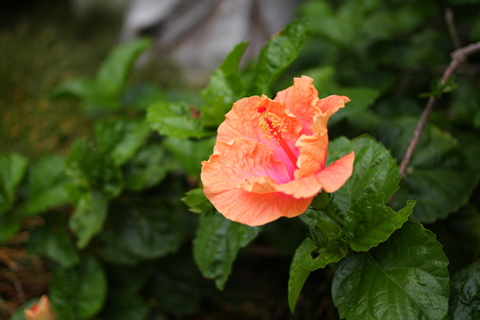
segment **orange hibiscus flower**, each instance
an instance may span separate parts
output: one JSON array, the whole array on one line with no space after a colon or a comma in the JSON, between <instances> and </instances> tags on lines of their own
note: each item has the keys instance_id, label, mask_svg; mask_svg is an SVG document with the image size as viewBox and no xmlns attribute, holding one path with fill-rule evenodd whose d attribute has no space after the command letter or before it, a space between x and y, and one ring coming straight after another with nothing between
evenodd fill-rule
<instances>
[{"instance_id":1,"label":"orange hibiscus flower","mask_svg":"<svg viewBox=\"0 0 480 320\"><path fill-rule=\"evenodd\" d=\"M282 217L295 217L306 211L314 196L323 190L330 193L339 189L352 174L354 157L352 152L325 168L328 148L328 138L327 123L329 117L351 100L344 96L332 96L322 99L318 99L318 92L312 84L313 80L305 76L294 79L294 85L286 90L279 92L273 101L262 95L245 98L234 103L232 110L226 114L226 120L218 127L218 134L214 152L207 161L202 162L201 180L204 186L204 193L220 213L231 220L252 226L262 225Z\"/></svg>"},{"instance_id":2,"label":"orange hibiscus flower","mask_svg":"<svg viewBox=\"0 0 480 320\"><path fill-rule=\"evenodd\" d=\"M42 295L40 299L38 304L34 303L29 309L24 310L24 314L26 319L29 320L54 320L56 319L55 315L52 310L48 297L46 295Z\"/></svg>"}]
</instances>

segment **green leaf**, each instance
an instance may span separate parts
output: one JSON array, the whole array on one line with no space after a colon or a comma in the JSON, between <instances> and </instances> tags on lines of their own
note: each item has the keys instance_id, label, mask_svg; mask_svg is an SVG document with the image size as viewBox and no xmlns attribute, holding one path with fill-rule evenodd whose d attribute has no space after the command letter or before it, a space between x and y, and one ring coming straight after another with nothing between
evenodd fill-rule
<instances>
[{"instance_id":1,"label":"green leaf","mask_svg":"<svg viewBox=\"0 0 480 320\"><path fill-rule=\"evenodd\" d=\"M357 200L345 213L345 224L344 231L351 241L350 246L354 251L367 251L372 247L376 247L380 243L384 241L397 229L401 227L411 214L415 203L414 201L408 201L406 207L397 212L386 206L383 193L376 195L367 195Z\"/></svg>"},{"instance_id":2,"label":"green leaf","mask_svg":"<svg viewBox=\"0 0 480 320\"><path fill-rule=\"evenodd\" d=\"M183 314L190 314L196 311L199 306L201 299L201 289L199 275L189 250L182 250L177 254L161 259L156 266L154 275L147 286L145 292L150 301L154 301L155 305L166 311Z\"/></svg>"},{"instance_id":3,"label":"green leaf","mask_svg":"<svg viewBox=\"0 0 480 320\"><path fill-rule=\"evenodd\" d=\"M139 55L141 53L151 46L152 40L148 38L140 38L133 41L120 45L114 49L103 63L98 71L96 79L96 85L101 88L105 95L109 96L118 97L123 90L129 73L133 63Z\"/></svg>"},{"instance_id":4,"label":"green leaf","mask_svg":"<svg viewBox=\"0 0 480 320\"><path fill-rule=\"evenodd\" d=\"M310 273L318 269L325 268L328 264L340 261L347 255L348 250L347 245L344 240L340 236L340 228L335 236L331 235L329 236L330 240L326 247L319 249L309 238L305 239L297 249L293 258L290 268L290 276L288 284L288 298L290 310L294 312L297 300L303 286Z\"/></svg>"},{"instance_id":5,"label":"green leaf","mask_svg":"<svg viewBox=\"0 0 480 320\"><path fill-rule=\"evenodd\" d=\"M335 94L349 97L351 101L346 104L345 108L341 109L333 115L329 120L328 125L331 126L339 121L344 118L353 118L361 116L366 109L376 101L380 94L380 91L375 89L358 87L359 88L342 88L338 90Z\"/></svg>"},{"instance_id":6,"label":"green leaf","mask_svg":"<svg viewBox=\"0 0 480 320\"><path fill-rule=\"evenodd\" d=\"M442 319L447 313L449 292L448 283L449 279L447 267L448 261L443 252L441 246L435 239L435 235L417 223L411 222L406 222L401 229L396 230L388 240L367 252L353 253L338 263L332 285L332 297L341 317L351 320L358 319Z\"/></svg>"},{"instance_id":7,"label":"green leaf","mask_svg":"<svg viewBox=\"0 0 480 320\"><path fill-rule=\"evenodd\" d=\"M116 288L109 293L107 302L107 306L101 315L102 319L107 320L146 320L150 309L150 307L147 302L142 299L137 293L133 293L128 290Z\"/></svg>"},{"instance_id":8,"label":"green leaf","mask_svg":"<svg viewBox=\"0 0 480 320\"><path fill-rule=\"evenodd\" d=\"M475 169L468 162L458 141L446 133L431 125L427 124L418 143L407 169L405 177L400 184L401 189L395 196L391 207L400 208L407 199L412 199L417 201L412 217L413 220L421 222L431 222L445 217L467 203L478 181L478 175ZM395 121L385 123L380 130L380 135L383 142L390 147L393 155L399 159L403 158L416 126L418 120L411 118L402 118Z\"/></svg>"},{"instance_id":9,"label":"green leaf","mask_svg":"<svg viewBox=\"0 0 480 320\"><path fill-rule=\"evenodd\" d=\"M258 235L260 228L256 227L252 227L231 221L225 218L219 213L200 216L200 225L197 230L197 234L193 242L193 250L195 262L205 277L211 279L215 279L216 286L221 290L223 289L232 269L233 263L240 249L246 246Z\"/></svg>"},{"instance_id":10,"label":"green leaf","mask_svg":"<svg viewBox=\"0 0 480 320\"><path fill-rule=\"evenodd\" d=\"M0 214L0 243L1 243L8 240L12 237L18 232L20 231L22 224L21 218L17 216L15 216L8 214Z\"/></svg>"},{"instance_id":11,"label":"green leaf","mask_svg":"<svg viewBox=\"0 0 480 320\"><path fill-rule=\"evenodd\" d=\"M165 140L164 145L173 155L187 173L193 176L200 177L201 169L201 162L208 159L213 152L213 148L215 144L216 136L211 138L196 140L188 140L173 138L169 138Z\"/></svg>"},{"instance_id":12,"label":"green leaf","mask_svg":"<svg viewBox=\"0 0 480 320\"><path fill-rule=\"evenodd\" d=\"M118 241L118 237L115 232L112 228L104 228L101 233L97 235L96 239L98 242L98 251L102 258L107 261L113 263L117 265L128 266L134 266L138 264L142 259L136 256L125 248L123 244Z\"/></svg>"},{"instance_id":13,"label":"green leaf","mask_svg":"<svg viewBox=\"0 0 480 320\"><path fill-rule=\"evenodd\" d=\"M147 113L147 120L152 128L162 134L170 137L187 139L188 137L199 138L214 134L214 132L205 130L202 125L199 118L198 111L192 106L184 102L159 102L149 107Z\"/></svg>"},{"instance_id":14,"label":"green leaf","mask_svg":"<svg viewBox=\"0 0 480 320\"><path fill-rule=\"evenodd\" d=\"M23 192L25 200L15 209L15 213L22 215L32 215L44 212L51 208L69 203L69 198L63 186L66 180L65 171L65 160L61 157L53 155L45 155L30 166L27 174L26 185Z\"/></svg>"},{"instance_id":15,"label":"green leaf","mask_svg":"<svg viewBox=\"0 0 480 320\"><path fill-rule=\"evenodd\" d=\"M114 198L119 195L123 188L123 179L122 174L111 157L88 144L85 140L81 139L76 142L69 155L66 162L66 173L73 181L69 186L67 191L74 202L78 201L77 197L83 193L92 190L100 191L108 198Z\"/></svg>"},{"instance_id":16,"label":"green leaf","mask_svg":"<svg viewBox=\"0 0 480 320\"><path fill-rule=\"evenodd\" d=\"M137 84L127 87L122 97L122 105L128 108L139 110L145 110L151 105L158 102L166 100L165 94L161 89L152 83L146 82L141 83Z\"/></svg>"},{"instance_id":17,"label":"green leaf","mask_svg":"<svg viewBox=\"0 0 480 320\"><path fill-rule=\"evenodd\" d=\"M455 302L452 312L453 319L469 319L476 320L480 319L480 294L479 296L480 288L480 271L477 271L471 275L462 286L460 290L459 294Z\"/></svg>"},{"instance_id":18,"label":"green leaf","mask_svg":"<svg viewBox=\"0 0 480 320\"><path fill-rule=\"evenodd\" d=\"M306 38L306 34L309 24L309 20L295 20L290 23L281 31L272 37L262 50L248 91L250 95L259 95L264 94L268 95L271 87L274 82L285 69L295 60L299 53Z\"/></svg>"},{"instance_id":19,"label":"green leaf","mask_svg":"<svg viewBox=\"0 0 480 320\"><path fill-rule=\"evenodd\" d=\"M342 188L336 192L333 201L341 211L346 211L354 204L356 200L368 194L385 194L385 200L386 202L398 188L398 183L401 178L396 160L392 158L389 151L380 143L368 135L363 135L350 141L343 137L338 138L329 143L327 165L347 154L353 150L355 154L355 160L353 170L353 174Z\"/></svg>"},{"instance_id":20,"label":"green leaf","mask_svg":"<svg viewBox=\"0 0 480 320\"><path fill-rule=\"evenodd\" d=\"M69 227L75 232L78 237L77 246L81 249L85 248L93 237L101 231L107 216L108 210L108 199L101 193L95 191L87 194L77 202L75 210L69 221Z\"/></svg>"},{"instance_id":21,"label":"green leaf","mask_svg":"<svg viewBox=\"0 0 480 320\"><path fill-rule=\"evenodd\" d=\"M443 245L443 249L450 262L448 267L450 274L456 274L478 258L480 253L480 213L473 205L467 205L456 212L450 215L445 219L439 220L432 224L428 225L428 229L435 233L439 242Z\"/></svg>"},{"instance_id":22,"label":"green leaf","mask_svg":"<svg viewBox=\"0 0 480 320\"><path fill-rule=\"evenodd\" d=\"M166 157L166 153L162 146L154 144L149 144L139 149L133 158L128 161L122 168L125 182L125 187L130 190L139 191L150 188L160 183L165 178L167 173L173 166L173 164L170 158Z\"/></svg>"},{"instance_id":23,"label":"green leaf","mask_svg":"<svg viewBox=\"0 0 480 320\"><path fill-rule=\"evenodd\" d=\"M135 200L129 203L113 203L111 207L112 217L111 223L115 236L107 241L116 241L118 246L120 246L134 256L143 259L152 259L162 257L178 250L182 239L181 227L175 214L160 201L143 197Z\"/></svg>"},{"instance_id":24,"label":"green leaf","mask_svg":"<svg viewBox=\"0 0 480 320\"><path fill-rule=\"evenodd\" d=\"M202 188L196 188L186 192L186 196L181 199L184 202L189 206L189 211L200 214L207 214L215 212L215 208L206 197Z\"/></svg>"},{"instance_id":25,"label":"green leaf","mask_svg":"<svg viewBox=\"0 0 480 320\"><path fill-rule=\"evenodd\" d=\"M80 258L65 228L65 224L63 216L55 215L45 215L46 224L35 229L30 232L27 245L29 253L44 254L53 260L58 262L62 268L69 268L79 263Z\"/></svg>"},{"instance_id":26,"label":"green leaf","mask_svg":"<svg viewBox=\"0 0 480 320\"><path fill-rule=\"evenodd\" d=\"M49 290L49 296L52 307L58 319L67 320L93 318L103 307L106 299L107 291L107 283L105 273L102 266L98 260L92 256L85 256L81 261L80 265L69 269L60 268L55 271L53 275Z\"/></svg>"},{"instance_id":27,"label":"green leaf","mask_svg":"<svg viewBox=\"0 0 480 320\"><path fill-rule=\"evenodd\" d=\"M331 203L331 199L330 194L329 194L325 192L320 192L318 195L313 198L311 205L315 209L320 211L325 210L329 207Z\"/></svg>"},{"instance_id":28,"label":"green leaf","mask_svg":"<svg viewBox=\"0 0 480 320\"><path fill-rule=\"evenodd\" d=\"M431 81L431 92L428 92L419 94L420 99L421 98L427 98L431 97L440 98L442 94L451 92L455 90L458 86L458 85L454 83L455 77L455 75L453 75L445 82L447 83L443 84L442 85L441 78L436 78Z\"/></svg>"},{"instance_id":29,"label":"green leaf","mask_svg":"<svg viewBox=\"0 0 480 320\"><path fill-rule=\"evenodd\" d=\"M289 307L293 315L295 311L296 304L299 296L303 287L311 272L303 267L301 266L296 266L290 273L288 284L288 299Z\"/></svg>"},{"instance_id":30,"label":"green leaf","mask_svg":"<svg viewBox=\"0 0 480 320\"><path fill-rule=\"evenodd\" d=\"M22 180L26 171L28 164L28 159L16 153L11 152L0 156L0 214L9 211L13 206L15 202L15 193L18 186Z\"/></svg>"},{"instance_id":31,"label":"green leaf","mask_svg":"<svg viewBox=\"0 0 480 320\"><path fill-rule=\"evenodd\" d=\"M95 123L95 136L98 147L102 152L110 154L116 165L120 166L132 157L140 146L144 143L151 133L148 123L144 120L140 121L125 119L118 119L106 118Z\"/></svg>"},{"instance_id":32,"label":"green leaf","mask_svg":"<svg viewBox=\"0 0 480 320\"><path fill-rule=\"evenodd\" d=\"M456 274L450 281L450 295L449 306L450 312L452 312L456 303L458 296L461 294L462 288L466 282L468 282L471 278L480 273L480 260L479 260ZM477 298L479 291L477 289ZM457 318L460 319L462 318Z\"/></svg>"},{"instance_id":33,"label":"green leaf","mask_svg":"<svg viewBox=\"0 0 480 320\"><path fill-rule=\"evenodd\" d=\"M62 84L55 88L51 94L51 98L55 99L66 96L70 96L84 100L95 100L100 94L98 90L95 82L89 79L79 77L70 80Z\"/></svg>"},{"instance_id":34,"label":"green leaf","mask_svg":"<svg viewBox=\"0 0 480 320\"><path fill-rule=\"evenodd\" d=\"M209 86L201 92L203 100L208 104L201 107L201 121L204 126L217 126L225 120L225 115L231 108L235 101L242 97L245 87L241 78L237 71L240 60L249 42L244 42L237 45L229 54L225 59L220 67L211 75Z\"/></svg>"}]
</instances>

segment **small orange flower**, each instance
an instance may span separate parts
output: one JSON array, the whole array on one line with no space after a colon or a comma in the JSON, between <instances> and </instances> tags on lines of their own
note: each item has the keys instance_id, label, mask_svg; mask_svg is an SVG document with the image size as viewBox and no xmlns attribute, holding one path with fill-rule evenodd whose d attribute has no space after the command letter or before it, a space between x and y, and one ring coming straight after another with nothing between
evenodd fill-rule
<instances>
[{"instance_id":1,"label":"small orange flower","mask_svg":"<svg viewBox=\"0 0 480 320\"><path fill-rule=\"evenodd\" d=\"M51 307L48 297L44 294L40 299L38 304L34 303L29 309L24 310L24 314L26 319L29 320L55 320L56 318Z\"/></svg>"},{"instance_id":2,"label":"small orange flower","mask_svg":"<svg viewBox=\"0 0 480 320\"><path fill-rule=\"evenodd\" d=\"M314 196L323 190L330 193L338 190L353 173L354 152L352 152L325 168L328 148L328 138L327 123L329 117L351 100L344 96L332 96L322 99L318 99L318 92L312 84L313 80L305 76L294 79L294 85L286 90L279 92L273 101L262 95L245 98L234 103L232 110L226 114L226 120L219 126L217 140L214 150L208 161L203 161L201 177L204 187L204 193L220 213L228 219L252 226L262 225L282 217L295 217L306 211Z\"/></svg>"}]
</instances>

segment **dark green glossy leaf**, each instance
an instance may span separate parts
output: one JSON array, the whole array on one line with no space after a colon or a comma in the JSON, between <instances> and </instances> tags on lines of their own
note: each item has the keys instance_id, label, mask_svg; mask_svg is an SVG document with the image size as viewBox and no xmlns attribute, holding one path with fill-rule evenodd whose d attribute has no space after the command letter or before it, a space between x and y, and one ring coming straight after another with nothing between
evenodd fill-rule
<instances>
[{"instance_id":1,"label":"dark green glossy leaf","mask_svg":"<svg viewBox=\"0 0 480 320\"><path fill-rule=\"evenodd\" d=\"M34 215L45 211L53 207L63 205L69 202L69 198L63 186L66 181L65 170L65 161L62 157L51 155L45 155L30 166L28 171L24 193L25 200L14 211L21 215Z\"/></svg>"},{"instance_id":2,"label":"dark green glossy leaf","mask_svg":"<svg viewBox=\"0 0 480 320\"><path fill-rule=\"evenodd\" d=\"M207 215L200 216L200 225L197 230L197 234L193 242L193 250L195 261L200 270L205 277L211 279L215 279L216 286L221 290L223 289L232 269L233 263L240 249L246 246L258 235L260 228L256 227L252 227L234 222L227 219L218 213Z\"/></svg>"},{"instance_id":3,"label":"dark green glossy leaf","mask_svg":"<svg viewBox=\"0 0 480 320\"><path fill-rule=\"evenodd\" d=\"M461 288L458 296L453 307L452 314L453 319L469 319L476 320L480 319L480 271L475 271L463 284Z\"/></svg>"},{"instance_id":4,"label":"dark green glossy leaf","mask_svg":"<svg viewBox=\"0 0 480 320\"><path fill-rule=\"evenodd\" d=\"M306 37L306 33L309 25L309 20L295 20L287 25L282 31L272 37L262 50L248 91L250 95L259 95L264 94L268 95L271 87L274 82L279 76L296 58L302 48L302 45Z\"/></svg>"},{"instance_id":5,"label":"dark green glossy leaf","mask_svg":"<svg viewBox=\"0 0 480 320\"><path fill-rule=\"evenodd\" d=\"M162 134L170 137L186 139L190 137L199 138L214 134L214 132L204 129L200 121L198 112L196 108L184 102L160 102L149 107L147 113L147 120L152 128Z\"/></svg>"},{"instance_id":6,"label":"dark green glossy leaf","mask_svg":"<svg viewBox=\"0 0 480 320\"><path fill-rule=\"evenodd\" d=\"M160 260L155 270L155 274L146 288L146 294L149 298L149 300L153 300L157 306L164 310L177 313L188 314L194 313L200 304L201 290L199 274L194 263L189 250L183 250L179 253Z\"/></svg>"},{"instance_id":7,"label":"dark green glossy leaf","mask_svg":"<svg viewBox=\"0 0 480 320\"><path fill-rule=\"evenodd\" d=\"M73 244L65 228L65 220L62 216L54 215L45 215L46 224L35 229L30 232L27 246L30 253L44 254L51 259L58 262L62 268L69 268L77 264L80 260L78 253Z\"/></svg>"},{"instance_id":8,"label":"dark green glossy leaf","mask_svg":"<svg viewBox=\"0 0 480 320\"><path fill-rule=\"evenodd\" d=\"M449 286L450 284L450 296L449 303L450 313L452 312L458 296L461 293L462 287L465 283L469 281L469 279L473 277L480 272L480 260L475 262L456 274L451 280ZM477 292L477 298L478 296L478 290Z\"/></svg>"},{"instance_id":9,"label":"dark green glossy leaf","mask_svg":"<svg viewBox=\"0 0 480 320\"><path fill-rule=\"evenodd\" d=\"M346 256L348 251L348 242L345 242L340 236L340 230L338 230L337 236L328 237L331 239L326 246L319 249L309 238L305 239L297 249L293 258L290 268L290 276L288 284L288 298L290 309L293 313L295 309L295 306L302 288L310 273L311 272L321 268L325 268L330 263L338 262Z\"/></svg>"},{"instance_id":10,"label":"dark green glossy leaf","mask_svg":"<svg viewBox=\"0 0 480 320\"><path fill-rule=\"evenodd\" d=\"M327 219L323 217L323 213L310 210L306 213L311 217L304 221L310 225L310 230L317 235L321 233L321 247L310 238L305 239L295 252L290 268L290 276L288 284L288 299L290 308L293 314L300 292L306 280L311 272L321 268L325 268L330 263L337 262L344 258L348 251L348 241L343 237L341 237L341 228Z\"/></svg>"},{"instance_id":11,"label":"dark green glossy leaf","mask_svg":"<svg viewBox=\"0 0 480 320\"><path fill-rule=\"evenodd\" d=\"M363 135L351 141L343 137L334 140L329 144L327 165L347 154L353 150L355 154L355 161L352 175L343 187L335 193L333 201L341 211L345 211L353 205L356 200L367 194L385 194L385 202L398 188L398 183L401 177L398 170L395 159L393 159L389 151L380 143L368 135Z\"/></svg>"},{"instance_id":12,"label":"dark green glossy leaf","mask_svg":"<svg viewBox=\"0 0 480 320\"><path fill-rule=\"evenodd\" d=\"M73 180L67 191L74 202L78 201L78 197L82 197L82 194L91 190L101 191L107 198L114 198L119 195L123 188L123 178L121 172L111 157L107 154L95 149L84 140L78 140L73 147L66 161L66 174Z\"/></svg>"},{"instance_id":13,"label":"dark green glossy leaf","mask_svg":"<svg viewBox=\"0 0 480 320\"><path fill-rule=\"evenodd\" d=\"M165 177L167 173L173 166L171 159L167 157L164 149L160 145L148 144L140 149L130 161L129 161L122 167L123 171L126 188L135 191L139 191L150 188L160 183Z\"/></svg>"},{"instance_id":14,"label":"dark green glossy leaf","mask_svg":"<svg viewBox=\"0 0 480 320\"><path fill-rule=\"evenodd\" d=\"M188 140L173 138L166 139L164 145L173 155L187 173L200 178L201 168L201 162L208 159L213 152L213 148L215 144L216 137L199 140Z\"/></svg>"},{"instance_id":15,"label":"dark green glossy leaf","mask_svg":"<svg viewBox=\"0 0 480 320\"><path fill-rule=\"evenodd\" d=\"M448 284L449 278L447 269L448 261L443 252L441 246L435 239L435 235L418 224L413 222L406 222L401 229L396 230L388 240L368 252L354 253L339 262L332 282L332 294L334 302L339 311L340 317L351 320L360 319L441 319L447 314L449 289Z\"/></svg>"},{"instance_id":16,"label":"dark green glossy leaf","mask_svg":"<svg viewBox=\"0 0 480 320\"><path fill-rule=\"evenodd\" d=\"M106 118L95 123L95 136L98 148L103 152L109 154L117 166L121 166L123 164L133 156L137 150L145 141L149 136L151 132L148 123L144 120L138 121L126 119L116 119Z\"/></svg>"},{"instance_id":17,"label":"dark green glossy leaf","mask_svg":"<svg viewBox=\"0 0 480 320\"><path fill-rule=\"evenodd\" d=\"M78 235L77 246L81 249L85 248L93 237L101 231L107 216L108 210L108 200L102 193L94 191L86 194L77 202L75 210L69 221L69 227Z\"/></svg>"},{"instance_id":18,"label":"dark green glossy leaf","mask_svg":"<svg viewBox=\"0 0 480 320\"><path fill-rule=\"evenodd\" d=\"M182 198L182 201L186 203L189 207L191 212L202 214L206 214L213 213L215 210L214 206L210 202L205 195L202 188L193 189L186 193L185 197Z\"/></svg>"},{"instance_id":19,"label":"dark green glossy leaf","mask_svg":"<svg viewBox=\"0 0 480 320\"><path fill-rule=\"evenodd\" d=\"M75 319L87 319L96 315L103 307L106 299L107 291L107 283L104 271L102 266L98 260L92 256L86 256L82 258L80 265L70 269L59 268L54 272L49 290L49 296L52 307L58 319L66 320Z\"/></svg>"},{"instance_id":20,"label":"dark green glossy leaf","mask_svg":"<svg viewBox=\"0 0 480 320\"><path fill-rule=\"evenodd\" d=\"M391 207L398 208L409 198L417 201L412 217L413 220L421 222L430 222L446 217L467 202L478 181L478 175L467 160L458 141L448 134L431 125L427 125L424 130L407 169L405 177L400 184L401 189L395 196ZM394 156L398 159L402 158L405 153L416 126L418 120L410 118L404 118L385 124L380 131L380 136L385 145L390 147Z\"/></svg>"},{"instance_id":21,"label":"dark green glossy leaf","mask_svg":"<svg viewBox=\"0 0 480 320\"><path fill-rule=\"evenodd\" d=\"M105 95L118 97L124 88L129 73L132 65L140 53L141 53L151 46L152 40L148 38L140 38L133 41L117 46L103 63L98 71L96 79L96 84L101 88Z\"/></svg>"},{"instance_id":22,"label":"dark green glossy leaf","mask_svg":"<svg viewBox=\"0 0 480 320\"><path fill-rule=\"evenodd\" d=\"M372 247L376 247L380 243L386 240L396 229L400 228L410 215L415 204L415 201L408 201L406 207L397 212L393 211L390 207L386 206L383 193L376 195L367 195L357 200L345 213L345 224L344 231L351 241L350 246L354 251L367 251Z\"/></svg>"},{"instance_id":23,"label":"dark green glossy leaf","mask_svg":"<svg viewBox=\"0 0 480 320\"><path fill-rule=\"evenodd\" d=\"M320 210L325 210L330 206L331 202L331 195L325 192L322 192L315 196L312 201L311 206L317 210L322 211Z\"/></svg>"},{"instance_id":24,"label":"dark green glossy leaf","mask_svg":"<svg viewBox=\"0 0 480 320\"><path fill-rule=\"evenodd\" d=\"M241 78L237 71L240 60L249 42L244 42L237 45L229 54L225 59L220 67L211 76L209 85L206 89L202 91L202 98L208 104L201 107L201 121L204 126L217 126L225 120L225 115L231 108L234 102L242 97L245 87Z\"/></svg>"},{"instance_id":25,"label":"dark green glossy leaf","mask_svg":"<svg viewBox=\"0 0 480 320\"><path fill-rule=\"evenodd\" d=\"M0 214L9 211L13 206L15 202L15 193L18 186L22 180L26 171L28 164L28 159L16 153L11 152L0 156Z\"/></svg>"}]
</instances>

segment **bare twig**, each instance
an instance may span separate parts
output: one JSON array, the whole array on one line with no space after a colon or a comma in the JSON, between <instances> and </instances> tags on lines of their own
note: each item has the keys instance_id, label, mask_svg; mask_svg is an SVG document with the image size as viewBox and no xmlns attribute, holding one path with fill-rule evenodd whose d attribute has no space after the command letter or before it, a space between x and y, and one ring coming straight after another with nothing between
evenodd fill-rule
<instances>
[{"instance_id":1,"label":"bare twig","mask_svg":"<svg viewBox=\"0 0 480 320\"><path fill-rule=\"evenodd\" d=\"M403 178L405 177L406 171L411 158L420 138L422 132L428 120L430 114L439 98L431 96L418 123L409 145L406 152L401 164L399 171ZM452 58L451 62L445 71L441 79L441 83L445 84L455 71L460 64L465 60L467 56L476 52L480 50L480 42L478 42L456 50L451 54ZM393 199L393 194L389 201L390 205Z\"/></svg>"},{"instance_id":2,"label":"bare twig","mask_svg":"<svg viewBox=\"0 0 480 320\"><path fill-rule=\"evenodd\" d=\"M431 96L418 123L412 138L405 155L400 166L400 174L404 177L408 165L418 142L421 134L436 103L438 98ZM445 84L448 79L452 76L456 69L465 59L469 55L475 52L480 51L480 42L479 42L454 51L451 55L452 56L452 60L450 64L445 71L441 79L442 84Z\"/></svg>"},{"instance_id":3,"label":"bare twig","mask_svg":"<svg viewBox=\"0 0 480 320\"><path fill-rule=\"evenodd\" d=\"M452 10L449 8L447 8L445 14L445 18L449 31L451 37L455 47L455 49L459 49L461 48L461 44L459 39L454 20L454 16Z\"/></svg>"}]
</instances>

